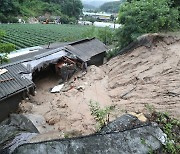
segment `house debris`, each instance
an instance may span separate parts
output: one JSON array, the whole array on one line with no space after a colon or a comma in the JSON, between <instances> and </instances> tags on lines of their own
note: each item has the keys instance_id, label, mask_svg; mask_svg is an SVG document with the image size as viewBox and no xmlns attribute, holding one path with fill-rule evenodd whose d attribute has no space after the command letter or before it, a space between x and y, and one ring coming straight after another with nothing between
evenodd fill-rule
<instances>
[{"instance_id":1,"label":"house debris","mask_svg":"<svg viewBox=\"0 0 180 154\"><path fill-rule=\"evenodd\" d=\"M35 87L34 83L30 80L26 78L22 78L22 76L23 74L28 72L28 70L21 64L11 64L4 66L0 67L1 70L7 70L6 72L0 75L0 121L4 120L8 115L8 114L13 112L17 110L19 102L23 99L23 95L24 97L29 94L33 94L34 92Z\"/></svg>"},{"instance_id":2,"label":"house debris","mask_svg":"<svg viewBox=\"0 0 180 154\"><path fill-rule=\"evenodd\" d=\"M74 74L76 72L81 69L80 68L81 63L76 60L78 59L71 59L67 57L63 56L65 57L63 57L59 60L60 61L56 63L55 68L57 74L61 77L63 83L64 82L65 82L71 78Z\"/></svg>"},{"instance_id":3,"label":"house debris","mask_svg":"<svg viewBox=\"0 0 180 154\"><path fill-rule=\"evenodd\" d=\"M42 72L45 70L48 70L59 75L59 80L60 78L59 85L69 80L74 74L80 70L87 71L87 66L93 64L98 65L103 64L104 57L106 52L107 48L103 43L93 37L92 39L86 39L67 44L63 44L65 45L60 47L49 49L40 49L37 53L41 53L37 55L34 51L31 57L28 52L26 59L26 54L18 57L13 57L14 62L7 64L3 64L0 68L0 74L1 72L0 81L0 88L1 93L0 102L3 101L1 109L2 109L1 115L1 120L7 116L11 112L15 111L22 97L21 96L30 91L30 93L34 93L35 86L33 82L38 76L43 76ZM58 85L53 88L52 92L59 92L64 86ZM7 103L3 100L6 98L8 100ZM17 94L18 98L14 98ZM13 100L12 104L9 103ZM11 97L13 95L13 99Z\"/></svg>"},{"instance_id":4,"label":"house debris","mask_svg":"<svg viewBox=\"0 0 180 154\"><path fill-rule=\"evenodd\" d=\"M55 86L51 91L51 93L61 92L59 91L63 88L64 84L60 84L62 85Z\"/></svg>"}]
</instances>

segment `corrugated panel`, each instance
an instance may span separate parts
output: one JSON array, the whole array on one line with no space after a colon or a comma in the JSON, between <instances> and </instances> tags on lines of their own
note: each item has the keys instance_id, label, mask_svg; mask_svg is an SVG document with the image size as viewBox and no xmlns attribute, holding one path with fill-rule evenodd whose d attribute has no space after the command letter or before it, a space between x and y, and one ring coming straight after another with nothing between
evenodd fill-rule
<instances>
[{"instance_id":1,"label":"corrugated panel","mask_svg":"<svg viewBox=\"0 0 180 154\"><path fill-rule=\"evenodd\" d=\"M28 70L21 64L15 64L13 65L7 65L4 67L0 67L0 69L4 68L8 70L9 71L1 75L0 76L0 100L1 100L9 96L15 94L13 93L19 92L26 89L28 86L28 88L34 86L34 84L31 80L27 79L21 78L21 72L28 72ZM13 80L1 82L3 80L7 80L12 78Z\"/></svg>"}]
</instances>

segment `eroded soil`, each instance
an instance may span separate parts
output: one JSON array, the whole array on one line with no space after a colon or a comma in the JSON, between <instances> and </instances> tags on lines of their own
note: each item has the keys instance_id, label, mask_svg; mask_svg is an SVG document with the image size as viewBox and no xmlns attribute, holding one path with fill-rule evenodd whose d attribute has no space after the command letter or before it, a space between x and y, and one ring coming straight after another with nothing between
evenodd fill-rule
<instances>
[{"instance_id":1,"label":"eroded soil","mask_svg":"<svg viewBox=\"0 0 180 154\"><path fill-rule=\"evenodd\" d=\"M126 54L115 57L101 67L91 66L88 68L88 72L83 76L81 71L76 75L67 83L65 85L61 92L54 94L50 93L50 88L52 88L58 84L58 78L51 76L47 76L36 83L37 89L36 96L22 102L20 106L21 110L24 114L28 114L41 115L44 119L44 123L41 123L41 132L59 132L60 136L63 137L67 134L71 134L72 136L85 135L93 133L96 131L96 123L93 116L91 114L89 104L91 100L99 103L101 107L116 105L115 109L110 118L111 120L125 112L146 112L147 108L144 106L148 104L154 106L156 110L160 111L167 112L172 116L180 120L180 42L179 38L169 37L153 43L151 47L147 47L141 46Z\"/></svg>"}]
</instances>

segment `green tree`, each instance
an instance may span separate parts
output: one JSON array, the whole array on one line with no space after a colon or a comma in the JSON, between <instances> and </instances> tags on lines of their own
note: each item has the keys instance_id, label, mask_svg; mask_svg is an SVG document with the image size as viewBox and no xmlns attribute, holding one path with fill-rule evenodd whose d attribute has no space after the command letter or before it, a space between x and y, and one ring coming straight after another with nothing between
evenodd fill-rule
<instances>
[{"instance_id":1,"label":"green tree","mask_svg":"<svg viewBox=\"0 0 180 154\"><path fill-rule=\"evenodd\" d=\"M172 6L175 7L180 7L180 0L171 0L172 2Z\"/></svg>"},{"instance_id":2,"label":"green tree","mask_svg":"<svg viewBox=\"0 0 180 154\"><path fill-rule=\"evenodd\" d=\"M70 20L74 19L74 18L78 19L80 14L81 14L83 6L82 7L82 2L79 0L0 0L0 22L6 23L9 22L15 22L15 19L12 19L19 16L24 17L35 17L42 16L46 14L48 14L56 16L60 16L63 14L71 18Z\"/></svg>"},{"instance_id":3,"label":"green tree","mask_svg":"<svg viewBox=\"0 0 180 154\"><path fill-rule=\"evenodd\" d=\"M168 0L138 0L132 0L131 3L127 2L123 4L120 8L119 15L119 22L122 26L117 30L116 37L118 41L120 49L126 46L133 41L139 36L146 33L152 33L159 32L172 31L176 30L179 26L178 20L179 14L177 9L175 8L170 8Z\"/></svg>"},{"instance_id":4,"label":"green tree","mask_svg":"<svg viewBox=\"0 0 180 154\"><path fill-rule=\"evenodd\" d=\"M15 45L14 45L10 43L0 43L0 65L1 64L4 62L7 62L8 58L9 57L7 57L9 53L15 49ZM1 42L2 37L6 34L4 32L0 30L0 42Z\"/></svg>"},{"instance_id":5,"label":"green tree","mask_svg":"<svg viewBox=\"0 0 180 154\"><path fill-rule=\"evenodd\" d=\"M1 0L0 3L0 12L5 15L18 15L20 10L19 0Z\"/></svg>"},{"instance_id":6,"label":"green tree","mask_svg":"<svg viewBox=\"0 0 180 154\"><path fill-rule=\"evenodd\" d=\"M102 41L103 41L104 44L108 45L112 44L113 40L113 30L108 27L103 28L99 29L98 30L98 36L97 37Z\"/></svg>"},{"instance_id":7,"label":"green tree","mask_svg":"<svg viewBox=\"0 0 180 154\"><path fill-rule=\"evenodd\" d=\"M61 5L62 13L69 16L70 17L76 17L74 18L78 19L80 14L81 14L83 7L82 2L79 0L64 0L62 4L61 2Z\"/></svg>"},{"instance_id":8,"label":"green tree","mask_svg":"<svg viewBox=\"0 0 180 154\"><path fill-rule=\"evenodd\" d=\"M82 11L83 7L81 0L42 0L49 3L52 2L60 5L61 7L62 13L70 17L73 17L78 18Z\"/></svg>"}]
</instances>

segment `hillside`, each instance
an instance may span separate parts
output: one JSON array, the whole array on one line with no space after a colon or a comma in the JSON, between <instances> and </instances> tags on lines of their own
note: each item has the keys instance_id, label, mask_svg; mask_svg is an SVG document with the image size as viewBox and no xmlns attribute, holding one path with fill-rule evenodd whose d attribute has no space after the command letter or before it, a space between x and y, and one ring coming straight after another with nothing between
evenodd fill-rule
<instances>
[{"instance_id":1,"label":"hillside","mask_svg":"<svg viewBox=\"0 0 180 154\"><path fill-rule=\"evenodd\" d=\"M100 6L107 2L110 2L112 0L82 0L83 5L87 5L86 4L96 7L95 8L101 7ZM120 1L118 0L113 0L116 1Z\"/></svg>"},{"instance_id":2,"label":"hillside","mask_svg":"<svg viewBox=\"0 0 180 154\"><path fill-rule=\"evenodd\" d=\"M113 1L105 3L102 5L101 5L99 9L100 9L100 11L112 13L118 13L120 8L120 5L125 2L125 0L122 0L118 1Z\"/></svg>"},{"instance_id":3,"label":"hillside","mask_svg":"<svg viewBox=\"0 0 180 154\"><path fill-rule=\"evenodd\" d=\"M61 16L61 17L66 19L66 21L68 17L78 19L78 18L83 8L82 3L80 0L72 1L74 0L50 0L52 1L46 0L30 0L32 1L24 0L17 0L9 1L3 0L0 5L0 22L4 23L8 23L8 22L12 23L17 22L17 17L20 18L20 17L26 20L30 17L34 17L45 16L47 17L52 16Z\"/></svg>"},{"instance_id":4,"label":"hillside","mask_svg":"<svg viewBox=\"0 0 180 154\"><path fill-rule=\"evenodd\" d=\"M167 37L161 37L154 35L148 37L150 47L140 46L126 54L118 56L112 59L104 66L102 68L108 75L108 91L109 95L114 103L122 110L133 111L138 111L143 112L145 108L143 106L147 104L152 105L159 111L167 112L172 115L179 119L180 118L180 114L179 110L180 106L179 100L180 100L179 96L180 92L179 85L180 87L179 81L180 65L180 56L179 52L180 44L180 37L169 36Z\"/></svg>"},{"instance_id":5,"label":"hillside","mask_svg":"<svg viewBox=\"0 0 180 154\"><path fill-rule=\"evenodd\" d=\"M95 6L88 4L83 4L83 9L88 10L95 10L97 8Z\"/></svg>"},{"instance_id":6,"label":"hillside","mask_svg":"<svg viewBox=\"0 0 180 154\"><path fill-rule=\"evenodd\" d=\"M89 105L90 101L97 102L103 107L112 105L116 108L110 116L110 120L114 119L125 112L141 112L146 113L147 109L145 106L154 106L159 111L167 112L174 117L180 119L180 114L179 110L180 104L180 87L179 77L180 69L180 55L178 50L180 47L180 37L174 37L170 36L166 37L160 37L157 35L150 35L140 38L139 47L129 50L129 52L118 56L112 59L102 66L101 67L89 66L88 71L85 75L80 72L67 83L65 85L61 92L56 94L51 94L48 90L57 84L57 77L49 75L36 82L37 90L36 96L27 101L23 101L20 108L22 113L38 115L42 115L46 122L46 129L42 126L42 132L47 132L49 129L64 132L74 133L80 135L90 134L96 131L96 123L91 113ZM145 39L150 40L142 45ZM82 87L79 91L78 87Z\"/></svg>"}]
</instances>

